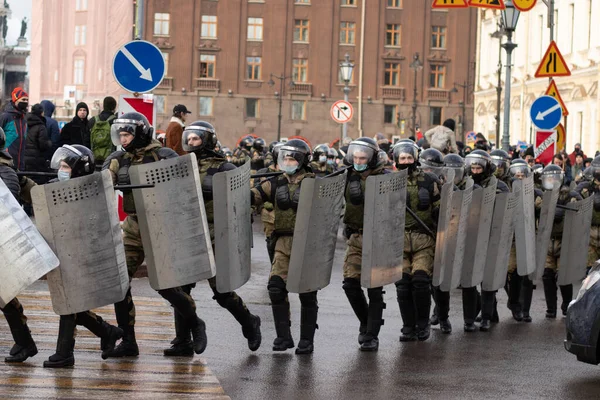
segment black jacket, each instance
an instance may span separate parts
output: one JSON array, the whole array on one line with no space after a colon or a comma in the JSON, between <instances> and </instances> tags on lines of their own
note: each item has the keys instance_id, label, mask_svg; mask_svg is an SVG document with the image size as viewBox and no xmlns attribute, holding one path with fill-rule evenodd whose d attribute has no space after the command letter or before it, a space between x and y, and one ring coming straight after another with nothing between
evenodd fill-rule
<instances>
[{"instance_id":1,"label":"black jacket","mask_svg":"<svg viewBox=\"0 0 600 400\"><path fill-rule=\"evenodd\" d=\"M0 178L8 188L16 199L19 200L20 196L20 192L21 188L19 183L19 179L15 171L12 166L13 164L12 158L5 150L0 152Z\"/></svg>"},{"instance_id":2,"label":"black jacket","mask_svg":"<svg viewBox=\"0 0 600 400\"><path fill-rule=\"evenodd\" d=\"M86 103L80 101L75 110L75 115L71 122L66 124L61 131L61 137L60 146L67 144L67 145L78 144L91 148L90 135L90 130L88 124L89 109ZM77 115L77 111L81 108L85 108L87 111L87 115L85 119L80 119Z\"/></svg>"},{"instance_id":3,"label":"black jacket","mask_svg":"<svg viewBox=\"0 0 600 400\"><path fill-rule=\"evenodd\" d=\"M48 136L47 131L45 118L31 113L28 113L26 117L28 130L26 140L24 156L25 160L25 171L37 171L42 172L47 171L47 153L52 147L52 142Z\"/></svg>"}]
</instances>

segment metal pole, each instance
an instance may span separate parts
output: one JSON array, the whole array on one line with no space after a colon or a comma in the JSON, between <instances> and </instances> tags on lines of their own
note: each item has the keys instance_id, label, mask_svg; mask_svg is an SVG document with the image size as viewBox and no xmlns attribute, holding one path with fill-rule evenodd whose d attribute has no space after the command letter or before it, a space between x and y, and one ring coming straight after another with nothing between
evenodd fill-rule
<instances>
[{"instance_id":1,"label":"metal pole","mask_svg":"<svg viewBox=\"0 0 600 400\"><path fill-rule=\"evenodd\" d=\"M416 120L417 98L417 73L418 71L416 67L414 70L414 82L413 93L412 114L412 123L413 135L415 136L415 140L417 139L416 136Z\"/></svg>"},{"instance_id":2,"label":"metal pole","mask_svg":"<svg viewBox=\"0 0 600 400\"><path fill-rule=\"evenodd\" d=\"M144 38L144 0L137 0L137 14L136 19L137 31L137 35L136 39L140 39L140 40Z\"/></svg>"},{"instance_id":3,"label":"metal pole","mask_svg":"<svg viewBox=\"0 0 600 400\"><path fill-rule=\"evenodd\" d=\"M282 110L283 89L283 84L284 80L282 77L280 80L279 105L278 122L277 138L277 141L280 142L281 136L281 130ZM283 73L281 76L284 77Z\"/></svg>"},{"instance_id":4,"label":"metal pole","mask_svg":"<svg viewBox=\"0 0 600 400\"><path fill-rule=\"evenodd\" d=\"M506 30L507 42L501 46L506 50L507 56L506 68L505 89L504 116L504 128L502 140L502 149L508 152L510 147L510 111L511 93L512 51L518 46L512 42L512 36L513 32L510 30Z\"/></svg>"},{"instance_id":5,"label":"metal pole","mask_svg":"<svg viewBox=\"0 0 600 400\"><path fill-rule=\"evenodd\" d=\"M345 86L343 90L344 94L344 99L347 103L349 100L349 96L350 88L348 85L349 81L343 81L345 82ZM347 122L345 122L344 124L343 122L342 139L342 143L343 145L343 141L347 136ZM340 146L341 148L341 143Z\"/></svg>"},{"instance_id":6,"label":"metal pole","mask_svg":"<svg viewBox=\"0 0 600 400\"><path fill-rule=\"evenodd\" d=\"M498 68L497 73L498 81L496 89L497 95L497 110L495 120L496 118L496 136L495 145L496 149L500 149L500 130L501 108L502 81L501 79L502 73L502 62L501 58L502 50L502 39L500 36L499 41L499 53Z\"/></svg>"}]
</instances>

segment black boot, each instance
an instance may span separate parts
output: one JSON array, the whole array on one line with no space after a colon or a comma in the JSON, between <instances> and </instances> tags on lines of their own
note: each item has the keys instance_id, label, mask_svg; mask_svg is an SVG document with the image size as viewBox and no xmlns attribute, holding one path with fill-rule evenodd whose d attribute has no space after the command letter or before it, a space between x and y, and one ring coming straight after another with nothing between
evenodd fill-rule
<instances>
[{"instance_id":1,"label":"black boot","mask_svg":"<svg viewBox=\"0 0 600 400\"><path fill-rule=\"evenodd\" d=\"M195 354L202 354L205 350L207 346L206 326L203 320L196 316L197 317L188 323L191 327L191 331L193 339L193 346Z\"/></svg>"},{"instance_id":2,"label":"black boot","mask_svg":"<svg viewBox=\"0 0 600 400\"><path fill-rule=\"evenodd\" d=\"M493 316L496 302L495 299L495 291L488 291L482 290L481 294L482 314L482 320L480 324L480 331L488 331L490 328L490 323Z\"/></svg>"},{"instance_id":3,"label":"black boot","mask_svg":"<svg viewBox=\"0 0 600 400\"><path fill-rule=\"evenodd\" d=\"M359 329L358 342L361 346L364 342L367 328L368 312L368 304L359 281L357 279L347 278L343 282L343 288L350 304L360 323Z\"/></svg>"},{"instance_id":4,"label":"black boot","mask_svg":"<svg viewBox=\"0 0 600 400\"><path fill-rule=\"evenodd\" d=\"M57 343L56 353L48 358L49 359L43 363L44 368L61 368L73 366L75 361L73 353L75 342L74 335L75 337L75 328L76 326L75 315L60 316L59 333Z\"/></svg>"},{"instance_id":5,"label":"black boot","mask_svg":"<svg viewBox=\"0 0 600 400\"><path fill-rule=\"evenodd\" d=\"M129 288L128 292L123 300L114 304L116 318L118 326L123 332L123 341L112 350L107 350L102 352L102 359L135 356L139 356L139 349L136 341L134 325L135 323L135 308L131 294L131 288Z\"/></svg>"},{"instance_id":6,"label":"black boot","mask_svg":"<svg viewBox=\"0 0 600 400\"><path fill-rule=\"evenodd\" d=\"M556 272L549 268L545 268L542 278L547 307L546 314L546 318L552 319L556 318L557 312L557 293Z\"/></svg>"},{"instance_id":7,"label":"black boot","mask_svg":"<svg viewBox=\"0 0 600 400\"><path fill-rule=\"evenodd\" d=\"M509 304L509 308L511 311L514 319L519 322L523 320L522 306L520 302L520 298L522 282L522 277L518 275L516 270L509 274L509 298L508 300Z\"/></svg>"},{"instance_id":8,"label":"black boot","mask_svg":"<svg viewBox=\"0 0 600 400\"><path fill-rule=\"evenodd\" d=\"M523 303L523 321L528 323L532 323L532 319L530 315L530 308L531 306L534 287L533 282L529 277L524 277L522 283L522 294L521 292Z\"/></svg>"},{"instance_id":9,"label":"black boot","mask_svg":"<svg viewBox=\"0 0 600 400\"><path fill-rule=\"evenodd\" d=\"M382 316L386 305L383 300L383 296L384 292L382 287L376 288L368 289L369 303L367 325L365 339L360 348L361 351L377 351L379 345L378 336L381 327L384 323Z\"/></svg>"},{"instance_id":10,"label":"black boot","mask_svg":"<svg viewBox=\"0 0 600 400\"><path fill-rule=\"evenodd\" d=\"M437 312L436 313L439 319L440 327L440 331L445 334L450 334L452 331L452 327L449 318L450 296L450 292L445 292L440 289L440 287L434 287L434 293L435 299Z\"/></svg>"},{"instance_id":11,"label":"black boot","mask_svg":"<svg viewBox=\"0 0 600 400\"><path fill-rule=\"evenodd\" d=\"M277 276L272 276L269 281L268 286L269 296L271 301L275 327L277 336L273 343L273 351L286 351L286 350L294 347L294 342L291 334L290 307L288 298L288 294L285 283L281 277Z\"/></svg>"},{"instance_id":12,"label":"black boot","mask_svg":"<svg viewBox=\"0 0 600 400\"><path fill-rule=\"evenodd\" d=\"M559 286L560 292L561 292L562 300L561 308L563 316L566 316L567 312L567 309L573 297L573 286L574 285L571 284L567 285L563 285Z\"/></svg>"},{"instance_id":13,"label":"black boot","mask_svg":"<svg viewBox=\"0 0 600 400\"><path fill-rule=\"evenodd\" d=\"M101 351L110 351L114 348L117 341L122 338L124 333L123 330L104 321L101 317L90 311L77 313L75 316L75 321L77 325L83 326L95 335L101 339Z\"/></svg>"},{"instance_id":14,"label":"black boot","mask_svg":"<svg viewBox=\"0 0 600 400\"><path fill-rule=\"evenodd\" d=\"M194 351L193 344L191 340L191 331L189 327L185 322L184 318L176 311L174 311L174 315L176 336L174 340L170 343L173 345L169 348L163 350L164 356L174 357L172 356L191 357L194 355Z\"/></svg>"},{"instance_id":15,"label":"black boot","mask_svg":"<svg viewBox=\"0 0 600 400\"><path fill-rule=\"evenodd\" d=\"M35 356L38 352L37 348L26 323L26 319L23 313L23 308L16 298L15 298L2 309L12 334L15 344L10 352L10 356L5 358L5 362L10 363L19 363L24 362L27 358Z\"/></svg>"},{"instance_id":16,"label":"black boot","mask_svg":"<svg viewBox=\"0 0 600 400\"><path fill-rule=\"evenodd\" d=\"M472 332L476 331L476 327L474 323L478 312L477 308L478 304L478 293L476 287L471 287L467 288L462 288L463 316L464 322L464 332Z\"/></svg>"},{"instance_id":17,"label":"black boot","mask_svg":"<svg viewBox=\"0 0 600 400\"><path fill-rule=\"evenodd\" d=\"M417 337L416 322L414 302L413 300L411 282L411 275L404 273L402 279L396 283L397 297L398 302L403 324L400 337L400 342L408 342L417 341Z\"/></svg>"},{"instance_id":18,"label":"black boot","mask_svg":"<svg viewBox=\"0 0 600 400\"><path fill-rule=\"evenodd\" d=\"M317 298L317 292L311 292L309 293L304 293L300 294L301 306L300 340L295 351L296 354L309 354L313 353L314 347L314 337L315 331L318 327L317 322L318 309Z\"/></svg>"},{"instance_id":19,"label":"black boot","mask_svg":"<svg viewBox=\"0 0 600 400\"><path fill-rule=\"evenodd\" d=\"M256 351L260 346L262 341L262 337L260 328L261 322L259 317L250 313L244 302L235 292L221 293L217 292L215 287L211 286L214 294L213 299L215 299L220 306L228 310L232 315L241 325L243 336L248 340L248 346L251 351Z\"/></svg>"},{"instance_id":20,"label":"black boot","mask_svg":"<svg viewBox=\"0 0 600 400\"><path fill-rule=\"evenodd\" d=\"M412 290L414 304L417 330L417 336L419 341L424 341L428 339L430 335L430 330L429 317L431 305L431 296L429 287L430 283L430 279L425 271L417 271L413 274L412 283L413 292Z\"/></svg>"}]
</instances>

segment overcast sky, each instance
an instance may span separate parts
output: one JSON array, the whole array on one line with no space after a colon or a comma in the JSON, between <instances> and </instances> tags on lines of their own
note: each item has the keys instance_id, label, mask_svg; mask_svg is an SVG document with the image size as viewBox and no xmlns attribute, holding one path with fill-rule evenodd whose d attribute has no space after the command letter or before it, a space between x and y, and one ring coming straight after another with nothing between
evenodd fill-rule
<instances>
[{"instance_id":1,"label":"overcast sky","mask_svg":"<svg viewBox=\"0 0 600 400\"><path fill-rule=\"evenodd\" d=\"M8 0L8 3L12 12L12 14L8 21L8 30L6 40L6 45L16 45L17 39L20 33L21 27L21 22L23 17L27 17L27 31L25 35L29 42L31 41L31 16L32 0Z\"/></svg>"}]
</instances>

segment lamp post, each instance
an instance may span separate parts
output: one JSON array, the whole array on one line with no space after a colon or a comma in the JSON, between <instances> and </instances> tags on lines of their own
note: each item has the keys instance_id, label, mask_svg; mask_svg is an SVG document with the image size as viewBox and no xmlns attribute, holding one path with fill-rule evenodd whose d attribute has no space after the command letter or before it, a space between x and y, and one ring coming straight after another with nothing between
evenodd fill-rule
<instances>
[{"instance_id":1,"label":"lamp post","mask_svg":"<svg viewBox=\"0 0 600 400\"><path fill-rule=\"evenodd\" d=\"M501 57L502 51L502 38L505 33L501 22L499 22L497 31L496 31L490 35L493 38L497 38L499 41L499 45L498 49L499 53L498 60L497 79L498 79L496 90L497 97L496 104L497 109L495 118L496 122L496 135L495 146L497 149L500 148L500 122L501 104L502 82L501 78L502 74L502 61Z\"/></svg>"},{"instance_id":2,"label":"lamp post","mask_svg":"<svg viewBox=\"0 0 600 400\"><path fill-rule=\"evenodd\" d=\"M410 65L410 67L414 72L414 84L413 91L412 114L412 126L413 134L416 140L416 122L417 100L417 74L419 70L423 68L423 64L419 59L419 54L418 52L413 55L413 61Z\"/></svg>"},{"instance_id":3,"label":"lamp post","mask_svg":"<svg viewBox=\"0 0 600 400\"><path fill-rule=\"evenodd\" d=\"M278 93L276 92L275 94L278 98L278 103L279 109L278 118L277 141L279 142L281 138L281 131L282 111L283 93L285 80L293 78L290 76L285 76L282 72L281 76L273 75L275 74L270 74L270 80L267 82L269 86L273 87L276 84L273 80L274 77L280 81L280 89ZM292 79L290 83L290 88L294 87L294 83Z\"/></svg>"},{"instance_id":4,"label":"lamp post","mask_svg":"<svg viewBox=\"0 0 600 400\"><path fill-rule=\"evenodd\" d=\"M344 96L344 100L348 103L350 90L349 83L351 81L353 72L354 64L350 62L350 57L347 52L345 55L345 60L339 64L341 77L344 82L344 90L343 88ZM347 122L344 122L342 130L342 137L340 141L340 148L342 145L344 140L347 136Z\"/></svg>"},{"instance_id":5,"label":"lamp post","mask_svg":"<svg viewBox=\"0 0 600 400\"><path fill-rule=\"evenodd\" d=\"M468 92L470 88L474 87L474 84L469 84L465 81L461 84L455 82L453 87L449 93L458 93L457 86L463 88L463 101L459 102L458 104L461 109L461 135L463 143L467 142L466 141L466 137L465 133L466 129L466 122L465 124L466 116L466 106L467 102Z\"/></svg>"},{"instance_id":6,"label":"lamp post","mask_svg":"<svg viewBox=\"0 0 600 400\"><path fill-rule=\"evenodd\" d=\"M510 146L510 113L511 91L512 59L512 51L518 46L512 42L512 35L516 28L520 13L515 7L512 0L507 0L505 3L505 8L502 12L503 27L507 37L507 41L502 46L506 51L507 55L506 66L505 91L504 114L504 127L502 141L502 148L506 151L508 151Z\"/></svg>"}]
</instances>

